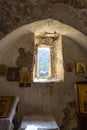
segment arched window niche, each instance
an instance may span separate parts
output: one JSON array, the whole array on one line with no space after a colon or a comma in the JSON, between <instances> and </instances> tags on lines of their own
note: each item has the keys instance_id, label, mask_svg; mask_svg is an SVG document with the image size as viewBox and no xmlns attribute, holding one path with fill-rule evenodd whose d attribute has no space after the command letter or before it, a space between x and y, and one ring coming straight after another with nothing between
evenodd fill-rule
<instances>
[{"instance_id":1,"label":"arched window niche","mask_svg":"<svg viewBox=\"0 0 87 130\"><path fill-rule=\"evenodd\" d=\"M87 50L87 36L78 30L70 26L60 22L57 20L51 19L47 18L49 19L46 19L34 22L23 26L15 30L9 34L4 38L1 40L0 41L0 62L7 65L7 66L14 65L14 66L17 65L16 62L16 57L18 57L18 54L16 50L17 50L21 47L23 47L27 53L27 50L34 54L34 65L32 69L32 78L33 82L57 82L64 81L64 77L63 56L64 52L62 55L62 37L67 37L73 40L77 44L82 47L86 52ZM50 71L47 78L43 79L39 78L38 75L38 53L38 48L42 47L41 48L43 47L48 49L50 54L50 61L49 65L50 65L49 69ZM29 65L28 63L26 67L30 66ZM15 58L15 59L13 58L14 56ZM11 54L12 56L9 55ZM31 60L30 58L29 60Z\"/></svg>"},{"instance_id":2,"label":"arched window niche","mask_svg":"<svg viewBox=\"0 0 87 130\"><path fill-rule=\"evenodd\" d=\"M34 46L34 55L35 61L33 75L33 81L36 82L57 82L64 81L64 74L63 61L62 44L62 35L59 34L55 32L53 33L47 32L45 32L38 35L35 35L34 37L35 41Z\"/></svg>"}]
</instances>

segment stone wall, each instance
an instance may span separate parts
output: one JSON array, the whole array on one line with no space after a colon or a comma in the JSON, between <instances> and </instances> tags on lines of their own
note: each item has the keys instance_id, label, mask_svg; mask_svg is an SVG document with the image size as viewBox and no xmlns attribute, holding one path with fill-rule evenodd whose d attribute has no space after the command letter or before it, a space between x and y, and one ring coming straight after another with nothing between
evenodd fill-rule
<instances>
[{"instance_id":1,"label":"stone wall","mask_svg":"<svg viewBox=\"0 0 87 130\"><path fill-rule=\"evenodd\" d=\"M32 1L26 0L0 0L0 38L2 41L0 44L0 63L4 63L8 66L15 66L15 62L17 57L18 57L18 48L23 47L24 47L25 51L26 52L32 50L33 50L33 41L34 43L33 35L27 31L22 30L22 31L14 35L8 35L6 40L2 39L5 36L10 32L19 27L23 25L31 23L36 21L45 19L50 18L55 19L73 27L79 30L85 34L87 34L87 15L86 0L73 1L69 0L63 0L64 3L60 3L59 4L57 0L30 0ZM75 62L78 61L84 61L87 65L87 60L86 58L87 52L85 53L83 49L74 41L66 37L63 37L63 49L64 65L64 69L67 62L72 62L73 66L73 71L68 73L65 69L65 73L64 82L62 83L57 83L53 88L52 85L54 84L44 84L32 83L32 86L29 88L20 88L18 82L8 82L5 77L0 77L0 95L17 95L21 98L20 99L18 114L18 120L20 120L24 114L50 114L54 116L56 121L59 125L61 128L61 130L71 130L76 128L75 106L74 102L75 98L75 91L74 87L76 81L86 80L85 77L76 76L75 73ZM79 2L78 8L77 9L76 3L77 3ZM85 8L80 8L80 7L84 7ZM24 32L23 36L22 32ZM81 40L81 38L79 35L78 38L80 37ZM6 43L3 45L1 44ZM58 1L61 2L60 0ZM84 44L85 46L85 41Z\"/></svg>"},{"instance_id":2,"label":"stone wall","mask_svg":"<svg viewBox=\"0 0 87 130\"><path fill-rule=\"evenodd\" d=\"M20 121L25 114L49 114L53 116L61 129L66 130L71 130L75 129L77 125L75 111L76 111L75 104L75 90L74 85L75 87L75 82L78 81L86 80L84 76L76 76L75 71L75 62L79 61L83 61L87 64L86 56L87 52L85 53L84 49L80 47L80 42L81 42L83 46L85 44L87 40L86 41L85 35L82 34L76 30L71 28L70 26L63 25L63 24L57 21L50 19L46 19L48 20L45 20L26 25L16 30L9 34L4 38L0 41L0 64L4 64L8 67L14 67L16 66L16 62L18 58L19 54L18 49L21 47L25 48L24 49L26 55L28 50L29 51L33 52L34 48L33 49L34 43L34 33L42 32L47 30L53 32L56 30L56 32L60 31L61 33L61 29L67 34L67 38L63 36L62 43L63 54L64 78L64 82L50 83L37 83L33 82L31 83L31 87L27 87L27 88L23 87L21 88L18 81L17 82L9 81L7 79L7 75L3 76L0 76L0 95L10 95L19 96L20 99L18 112L17 115L17 120L19 120ZM66 64L70 62L71 64L72 62L73 68L72 72L68 72L66 69ZM76 36L78 43L73 38L77 33L78 37ZM72 40L71 37L69 40L68 36L72 36ZM78 41L78 39L79 35L80 37Z\"/></svg>"},{"instance_id":3,"label":"stone wall","mask_svg":"<svg viewBox=\"0 0 87 130\"><path fill-rule=\"evenodd\" d=\"M60 0L59 1L55 0L46 0L48 1L42 0L41 1L35 0L30 1L28 0L18 0L16 1L12 0L6 1L8 0L1 0L0 3L0 35L1 39L3 37L10 32L15 29L19 27L28 23L33 23L31 22L37 21L42 19L51 18L58 20L64 23L72 26L76 28L82 32L86 34L87 34L87 8L85 7L87 4L86 0L80 0L76 2L75 0L74 1L70 0L62 0L60 4ZM83 7L85 8L76 8L79 6ZM77 6L74 9L73 4ZM80 3L78 4L74 4L74 2L76 3ZM70 5L67 5L68 4Z\"/></svg>"}]
</instances>

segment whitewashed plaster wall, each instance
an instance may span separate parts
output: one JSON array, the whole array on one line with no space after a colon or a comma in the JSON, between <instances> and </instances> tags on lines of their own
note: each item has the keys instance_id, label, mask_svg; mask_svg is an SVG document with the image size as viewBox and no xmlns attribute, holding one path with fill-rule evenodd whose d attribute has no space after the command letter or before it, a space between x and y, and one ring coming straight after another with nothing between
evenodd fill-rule
<instances>
[{"instance_id":1,"label":"whitewashed plaster wall","mask_svg":"<svg viewBox=\"0 0 87 130\"><path fill-rule=\"evenodd\" d=\"M34 41L34 33L36 33L46 31L46 29L51 32L55 30L60 32L63 36L63 54L64 60L65 78L64 82L60 83L55 83L55 86L53 83L49 84L45 83L32 83L30 88L20 88L19 86L19 82L15 82L7 81L7 77L5 76L0 76L0 95L10 95L19 96L20 100L17 118L20 120L24 114L48 114L53 115L56 121L62 129L63 130L71 130L76 127L75 106L74 102L75 100L75 90L74 85L75 87L75 82L78 81L86 80L86 78L84 77L76 76L75 73L75 62L78 61L82 61L86 63L87 65L86 52L86 46L84 46L87 40L87 37L83 34L77 30L69 26L67 26L57 21L48 19L40 22L35 22L34 24L30 24L22 27L16 30L9 34L4 38L0 41L0 64L2 64L2 63L7 65L7 67L12 67L16 66L16 65L15 61L18 56L18 48L23 46L26 52L28 50L33 51ZM72 62L73 66L73 71L71 72L67 72L65 68L66 63L69 63L67 62ZM69 110L69 111L66 117L65 113L68 109ZM48 26L49 21L50 22L51 22L50 26ZM80 39L74 35L78 35ZM64 123L68 121L68 124ZM68 36L70 37L68 39L67 35Z\"/></svg>"},{"instance_id":2,"label":"whitewashed plaster wall","mask_svg":"<svg viewBox=\"0 0 87 130\"><path fill-rule=\"evenodd\" d=\"M15 62L18 55L18 48L22 46L23 48L24 46L25 51L29 50L33 50L33 32L35 32L35 27L31 28L30 25L26 26L23 28L19 30L19 29L15 31L8 35L7 34L17 28L21 26L32 22L49 18L55 19L73 27L81 31L81 32L76 31L78 30L71 29L71 27L58 24L54 28L55 22L51 21L52 26L52 30L47 29L51 31L56 28L58 28L58 32L63 35L63 49L64 63L64 67L67 62L72 62L73 64L73 72L66 72L66 69L65 72L65 79L63 83L53 84L40 84L32 83L31 87L29 88L20 88L19 86L19 82L8 82L5 75L5 77L0 76L0 95L17 95L21 98L20 99L18 114L18 119L20 120L23 115L29 113L45 113L53 115L61 128L61 130L75 130L76 125L75 114L75 107L74 103L75 95L75 91L74 86L76 81L87 80L85 77L76 76L75 73L75 62L78 61L83 61L87 63L86 55L87 55L86 49L87 47L87 36L86 36L80 32L87 34L87 10L86 6L87 4L86 0L52 0L7 0L0 0L0 40L1 38L0 45L0 64L5 63L8 67L11 66L16 66ZM36 24L40 31L42 30L40 24ZM61 2L65 2L63 3L58 3L58 1ZM79 7L81 8L73 8L75 7ZM28 30L32 28L31 31ZM2 39L5 35L6 37ZM44 21L42 24L44 25ZM68 36L69 38L65 37ZM71 6L68 5L73 5Z\"/></svg>"}]
</instances>

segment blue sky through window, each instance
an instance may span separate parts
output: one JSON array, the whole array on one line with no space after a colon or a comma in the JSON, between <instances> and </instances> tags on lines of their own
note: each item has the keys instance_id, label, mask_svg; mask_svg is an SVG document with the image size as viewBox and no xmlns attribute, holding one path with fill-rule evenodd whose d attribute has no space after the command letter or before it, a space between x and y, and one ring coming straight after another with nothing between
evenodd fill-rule
<instances>
[{"instance_id":1,"label":"blue sky through window","mask_svg":"<svg viewBox=\"0 0 87 130\"><path fill-rule=\"evenodd\" d=\"M39 47L38 50L38 77L41 78L45 78L49 77L50 71L50 48L48 47L45 48L41 47L43 48Z\"/></svg>"}]
</instances>

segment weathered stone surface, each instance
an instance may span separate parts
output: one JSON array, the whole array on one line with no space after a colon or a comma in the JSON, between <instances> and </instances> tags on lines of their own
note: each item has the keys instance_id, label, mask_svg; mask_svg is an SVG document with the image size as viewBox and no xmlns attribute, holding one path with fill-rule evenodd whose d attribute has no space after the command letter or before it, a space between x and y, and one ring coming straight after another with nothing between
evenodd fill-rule
<instances>
[{"instance_id":1,"label":"weathered stone surface","mask_svg":"<svg viewBox=\"0 0 87 130\"><path fill-rule=\"evenodd\" d=\"M73 101L68 103L67 104L67 105L65 109L63 110L64 114L63 123L62 121L61 129L64 130L71 130L73 125L76 129L76 120L75 107L75 102ZM74 113L74 114L73 115L73 113Z\"/></svg>"},{"instance_id":2,"label":"weathered stone surface","mask_svg":"<svg viewBox=\"0 0 87 130\"><path fill-rule=\"evenodd\" d=\"M74 86L76 81L85 80L84 76L79 77L75 76L75 67L73 67L73 71L72 72L68 72L65 70L64 82L58 83L60 82L53 83L47 84L49 83L32 83L31 87L26 89L27 88L23 88L23 89L19 87L19 82L8 82L5 77L0 76L0 85L1 83L0 90L0 94L3 95L17 95L20 97L20 101L18 115L18 119L19 119L25 114L31 113L35 114L40 113L45 114L43 113L48 113L54 116L56 121L58 122L59 126L61 125L64 115L63 111L65 107L68 102L74 101L74 92L75 94ZM83 49L84 48L80 48L80 45L85 48L85 49L87 49L87 48L86 41L87 41L86 36L81 33L78 31L57 21L50 19L46 19L48 20L44 20L36 22L20 28L14 31L8 35L3 39L0 42L0 64L4 64L8 67L17 65L16 62L18 58L19 55L18 50L20 47L23 47L25 51L26 52L22 54L27 54L27 51L31 51L31 53L33 53L35 40L34 39L33 34L37 34L45 31L52 32L57 31L55 32L59 32L63 35L67 34L66 36L70 37L70 39L63 37L63 46L64 68L66 64L67 63L71 62L74 66L75 61L84 61L87 65L87 57L86 59L87 51L86 52L86 56ZM76 126L71 122L74 122L74 118L70 121L70 130ZM72 111L71 115L75 115L74 111ZM69 117L67 120L68 120L69 123ZM21 64L18 65L22 65L22 62ZM64 127L67 128L67 126Z\"/></svg>"},{"instance_id":3,"label":"weathered stone surface","mask_svg":"<svg viewBox=\"0 0 87 130\"><path fill-rule=\"evenodd\" d=\"M76 28L86 34L87 34L87 28L86 24L87 20L87 8L85 8L87 4L87 1L85 0L78 0L80 1L73 0L75 1L69 0L61 0L63 1L57 0L40 0L42 1L34 0L33 1L27 0L18 0L16 1L12 0L6 1L8 0L1 0L0 3L0 31L1 31L6 34L19 27L28 23L29 23L43 19L50 18L52 18L60 21L64 23L72 26ZM79 8L81 5L82 9Z\"/></svg>"},{"instance_id":4,"label":"weathered stone surface","mask_svg":"<svg viewBox=\"0 0 87 130\"><path fill-rule=\"evenodd\" d=\"M7 82L5 77L0 77L0 94L3 95L17 95L20 97L20 101L18 115L20 118L26 113L48 113L53 115L60 126L64 125L63 130L75 129L76 125L74 125L75 117L74 118L75 110L73 105L71 108L71 104L66 104L74 100L74 92L75 94L74 86L76 81L80 81L85 80L85 77L77 77L75 74L75 67L74 67L73 67L73 71L71 73L67 72L65 72L65 78L64 83L48 84L38 84L33 83L31 88L27 89L20 89L19 84L15 82L14 83L10 82ZM1 39L7 34L17 28L23 25L44 19L50 18L55 19L71 26L77 29L86 34L87 34L87 0L76 0L78 1L72 0L7 0L0 0L0 39ZM18 37L15 35L11 35L7 38L9 39L2 40L2 43L0 43L0 64L4 63L8 66L15 66L15 62L17 57L18 57L18 48L23 47L24 47L27 53L28 49L29 51L33 50L33 38L30 33L27 34L28 30L26 31L23 30L18 33L17 32ZM76 64L73 64L77 61L84 61L87 65L87 60L86 55L82 48L81 49L79 45L83 45L86 49L85 45L86 46L85 42L86 38L82 39L81 35L77 36L74 36L74 38L78 37L78 42L83 44L78 44L74 41L65 37L63 39L64 68L66 64L67 63L72 62L73 66ZM66 116L64 112L63 113L64 108L69 110L67 111L70 112L70 115ZM71 35L68 33L66 34L73 37L74 32L75 31L71 30ZM65 119L68 124L66 127L65 123ZM68 31L64 28L64 33ZM24 35L20 34L24 31ZM69 109L68 107L67 105L69 105ZM39 29L39 23L38 27Z\"/></svg>"},{"instance_id":5,"label":"weathered stone surface","mask_svg":"<svg viewBox=\"0 0 87 130\"><path fill-rule=\"evenodd\" d=\"M20 48L18 49L19 51L19 56L17 57L16 64L19 68L26 67L27 67L29 71L31 71L33 66L32 67L33 63L33 54L29 51L25 52L24 48Z\"/></svg>"}]
</instances>

